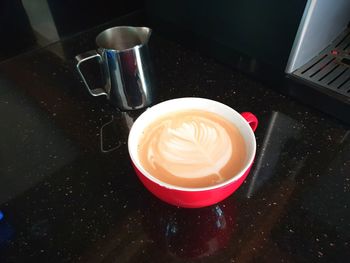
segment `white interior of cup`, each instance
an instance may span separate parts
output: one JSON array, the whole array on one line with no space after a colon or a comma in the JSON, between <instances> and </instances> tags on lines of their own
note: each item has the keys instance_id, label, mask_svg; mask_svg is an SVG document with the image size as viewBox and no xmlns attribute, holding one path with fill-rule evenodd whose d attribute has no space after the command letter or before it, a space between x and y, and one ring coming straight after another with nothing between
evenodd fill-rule
<instances>
[{"instance_id":1,"label":"white interior of cup","mask_svg":"<svg viewBox=\"0 0 350 263\"><path fill-rule=\"evenodd\" d=\"M133 163L142 174L152 181L156 182L158 184L167 188L188 191L200 191L214 189L228 184L242 176L252 163L254 159L256 150L256 143L255 136L251 128L245 119L237 112L228 106L219 102L202 98L189 97L187 98L182 98L165 101L150 108L140 115L134 123L129 134L128 145L129 154ZM146 127L155 120L168 113L185 110L193 110L193 109L209 111L217 114L223 117L235 125L239 130L245 141L247 153L246 154L246 159L244 165L240 171L232 176L230 179L216 185L205 187L195 188L175 186L164 182L154 177L143 168L140 162L137 149L138 147L139 140L145 127Z\"/></svg>"}]
</instances>

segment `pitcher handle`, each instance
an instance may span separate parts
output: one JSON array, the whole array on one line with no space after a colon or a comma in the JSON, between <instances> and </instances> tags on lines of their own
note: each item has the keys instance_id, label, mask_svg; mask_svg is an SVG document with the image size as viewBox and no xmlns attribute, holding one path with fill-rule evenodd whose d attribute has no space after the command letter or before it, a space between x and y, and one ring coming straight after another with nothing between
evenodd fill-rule
<instances>
[{"instance_id":1,"label":"pitcher handle","mask_svg":"<svg viewBox=\"0 0 350 263\"><path fill-rule=\"evenodd\" d=\"M88 84L82 72L81 71L80 66L83 62L94 58L98 58L100 62L102 62L102 58L100 54L99 54L94 50L92 50L75 56L76 61L77 59L77 63L76 67L79 74L83 81L89 92L92 96L99 96L104 95L108 97L108 95L105 90L101 88L91 89Z\"/></svg>"}]
</instances>

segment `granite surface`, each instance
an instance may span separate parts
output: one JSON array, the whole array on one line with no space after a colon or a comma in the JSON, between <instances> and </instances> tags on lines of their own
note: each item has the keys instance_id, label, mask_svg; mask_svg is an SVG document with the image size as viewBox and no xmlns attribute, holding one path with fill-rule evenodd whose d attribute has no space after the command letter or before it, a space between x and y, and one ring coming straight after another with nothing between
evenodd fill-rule
<instances>
[{"instance_id":1,"label":"granite surface","mask_svg":"<svg viewBox=\"0 0 350 263\"><path fill-rule=\"evenodd\" d=\"M256 262L345 262L350 256L350 127L277 93L260 83L203 55L163 38L155 32L150 43L157 79L158 101L179 97L194 96L209 98L225 103L238 111L251 111L258 116L260 124L256 132L257 142L257 157L250 174L240 189L222 203L201 209L182 209L170 206L153 197L141 184L134 173L129 160L126 143L129 129L139 112L123 113L111 107L105 98L92 98L75 72L73 56L94 47L94 36L109 24L52 45L0 63L0 262ZM90 81L98 83L98 76L93 74Z\"/></svg>"}]
</instances>

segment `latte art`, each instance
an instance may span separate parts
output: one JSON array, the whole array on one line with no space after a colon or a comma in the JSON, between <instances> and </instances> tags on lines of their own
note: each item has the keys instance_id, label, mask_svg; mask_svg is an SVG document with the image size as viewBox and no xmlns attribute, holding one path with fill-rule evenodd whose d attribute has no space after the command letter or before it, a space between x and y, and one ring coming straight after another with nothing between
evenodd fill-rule
<instances>
[{"instance_id":1,"label":"latte art","mask_svg":"<svg viewBox=\"0 0 350 263\"><path fill-rule=\"evenodd\" d=\"M212 121L202 117L193 118L189 117L178 125L177 120L168 120L163 122L158 128L159 132L157 137L152 137L150 143L151 147L148 150L148 159L154 169L157 164L170 173L176 170L175 176L186 178L199 178L211 174L215 174L221 177L220 170L226 165L230 158L232 153L232 144L226 130Z\"/></svg>"},{"instance_id":2,"label":"latte art","mask_svg":"<svg viewBox=\"0 0 350 263\"><path fill-rule=\"evenodd\" d=\"M175 185L189 187L201 187L220 183L228 179L233 175L241 168L245 158L245 148L244 141L237 128L232 124L223 118L216 114L200 110L188 110L179 112L168 114L156 120L147 127L139 143L139 154L140 160L144 168L153 176L165 182Z\"/></svg>"}]
</instances>

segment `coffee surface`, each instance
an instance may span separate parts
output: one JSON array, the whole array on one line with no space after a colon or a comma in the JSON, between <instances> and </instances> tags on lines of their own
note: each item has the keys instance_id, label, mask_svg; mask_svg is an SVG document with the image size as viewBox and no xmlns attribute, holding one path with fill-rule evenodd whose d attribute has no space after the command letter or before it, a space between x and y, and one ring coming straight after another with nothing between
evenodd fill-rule
<instances>
[{"instance_id":1,"label":"coffee surface","mask_svg":"<svg viewBox=\"0 0 350 263\"><path fill-rule=\"evenodd\" d=\"M139 141L138 148L138 153L140 161L145 170L158 179L172 185L184 187L206 187L221 183L229 179L237 173L242 167L246 158L246 152L244 140L238 129L231 123L224 118L216 114L202 110L184 110L163 115L154 121L146 127Z\"/></svg>"}]
</instances>

